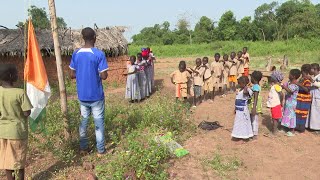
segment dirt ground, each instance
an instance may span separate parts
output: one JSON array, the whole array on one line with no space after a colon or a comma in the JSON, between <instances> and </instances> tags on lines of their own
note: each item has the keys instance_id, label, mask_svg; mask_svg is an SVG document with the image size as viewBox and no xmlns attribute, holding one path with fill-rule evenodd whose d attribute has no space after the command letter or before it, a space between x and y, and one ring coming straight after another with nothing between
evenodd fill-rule
<instances>
[{"instance_id":1,"label":"dirt ground","mask_svg":"<svg viewBox=\"0 0 320 180\"><path fill-rule=\"evenodd\" d=\"M182 145L191 153L184 158L171 160L169 171L170 175L170 179L185 180L237 179L245 180L268 179L276 180L279 179L310 179L315 180L320 178L320 137L311 132L307 132L303 135L297 135L294 137L286 137L284 133L280 133L276 136L272 136L268 128L270 118L268 109L264 108L259 120L260 124L258 140L239 145L231 140L231 134L234 118L234 106L235 94L230 94L223 98L217 97L212 104L205 102L193 110L193 119L195 126L204 120L209 121L219 121L223 127L214 131L205 131L198 129L196 133ZM39 155L42 153L32 152L28 159L27 174L35 179L57 179L54 174L59 168L60 170L64 167L59 167L59 162L54 159L52 155ZM180 59L159 59L156 64L156 80L163 82L162 92L171 92L174 96L174 86L170 83L169 74L176 69ZM206 162L217 155L227 159L230 158L237 159L241 164L239 168L221 172L213 168ZM70 179L88 179L88 175L80 175L85 173L81 168L81 164L63 170ZM108 91L107 93L111 93L124 94L125 88L122 87ZM265 102L268 91L263 91L264 100ZM186 58L188 64L194 58ZM4 175L0 173L0 179L4 179ZM77 177L73 177L69 174L77 175ZM88 171L90 177L91 171Z\"/></svg>"},{"instance_id":2,"label":"dirt ground","mask_svg":"<svg viewBox=\"0 0 320 180\"><path fill-rule=\"evenodd\" d=\"M263 113L259 119L260 123L258 140L239 145L231 140L231 135L234 119L234 106L235 94L230 94L225 98L217 97L212 105L206 102L197 107L194 112L193 117L196 126L204 120L209 121L219 121L223 128L213 131L204 131L199 129L196 134L184 143L184 147L190 151L190 155L181 159L178 159L173 162L173 166L169 170L171 179L191 180L232 179L270 179L274 180L279 179L319 179L320 173L318 169L320 165L320 137L311 132L307 132L303 135L298 135L294 137L288 137L283 133L273 136L268 129L270 120L269 109L264 108ZM230 157L240 159L242 165L238 170L226 172L222 175L206 164L206 160L212 159L217 154L227 158ZM179 59L173 61L165 60L160 60L156 68L160 70L165 68L174 69ZM168 79L165 79L164 87L174 91L173 86ZM267 98L268 92L263 90L263 98L265 103ZM191 60L187 58L187 64ZM168 78L168 75L162 78Z\"/></svg>"}]
</instances>

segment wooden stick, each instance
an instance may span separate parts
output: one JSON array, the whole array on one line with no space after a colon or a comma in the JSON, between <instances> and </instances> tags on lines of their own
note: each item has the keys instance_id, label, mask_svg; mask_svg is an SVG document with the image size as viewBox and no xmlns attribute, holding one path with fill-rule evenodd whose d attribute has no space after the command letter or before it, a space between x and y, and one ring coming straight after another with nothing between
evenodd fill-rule
<instances>
[{"instance_id":1,"label":"wooden stick","mask_svg":"<svg viewBox=\"0 0 320 180\"><path fill-rule=\"evenodd\" d=\"M49 9L50 15L51 25L54 43L54 47L56 60L58 79L59 84L60 96L61 110L63 115L64 131L65 140L69 140L70 139L70 135L69 122L67 116L67 97L65 85L63 69L62 64L61 52L60 47L58 36L58 30L56 16L55 0L48 0Z\"/></svg>"},{"instance_id":2,"label":"wooden stick","mask_svg":"<svg viewBox=\"0 0 320 180\"><path fill-rule=\"evenodd\" d=\"M23 52L24 60L23 67L25 67L27 56L27 51L28 39L27 35L29 34L27 34L28 28L28 21L27 19L24 25L24 47ZM26 81L22 81L24 82L24 90L26 93Z\"/></svg>"}]
</instances>

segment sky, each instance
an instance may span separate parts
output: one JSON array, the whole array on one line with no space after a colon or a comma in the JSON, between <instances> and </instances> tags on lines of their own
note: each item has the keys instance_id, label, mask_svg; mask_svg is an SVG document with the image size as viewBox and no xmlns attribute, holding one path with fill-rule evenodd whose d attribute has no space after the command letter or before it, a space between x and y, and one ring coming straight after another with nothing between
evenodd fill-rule
<instances>
[{"instance_id":1,"label":"sky","mask_svg":"<svg viewBox=\"0 0 320 180\"><path fill-rule=\"evenodd\" d=\"M269 3L273 0L147 0L89 0L56 0L56 7L57 15L64 18L68 26L74 29L80 29L88 26L92 28L95 22L98 27L115 26L127 26L128 30L125 34L126 38L130 41L131 36L138 33L144 27L152 26L155 24L161 24L165 21L169 21L172 29L175 28L178 19L183 16L187 17L193 27L199 20L201 16L206 16L210 18L214 21L219 21L219 19L223 13L229 10L233 11L237 19L240 19L246 16L254 16L254 10L263 3ZM27 9L31 4L40 7L44 7L48 11L48 0L2 0L0 8L0 24L9 28L14 28L18 21L22 21L27 18ZM313 3L320 3L320 0L312 0ZM285 2L285 0L278 0L279 3Z\"/></svg>"}]
</instances>

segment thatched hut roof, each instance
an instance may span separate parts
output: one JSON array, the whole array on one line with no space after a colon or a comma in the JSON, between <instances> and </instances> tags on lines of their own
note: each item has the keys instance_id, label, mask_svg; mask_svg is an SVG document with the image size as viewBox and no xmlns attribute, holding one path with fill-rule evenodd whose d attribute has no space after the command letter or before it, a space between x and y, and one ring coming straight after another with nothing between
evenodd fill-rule
<instances>
[{"instance_id":1,"label":"thatched hut roof","mask_svg":"<svg viewBox=\"0 0 320 180\"><path fill-rule=\"evenodd\" d=\"M127 54L128 50L128 43L123 35L125 28L121 27L112 27L110 28L96 29L97 39L96 43L96 47L106 52L107 56L118 56ZM22 56L23 52L24 44L24 31L21 29L0 29L0 56ZM76 49L81 47L84 43L81 36L81 30L76 30L67 29L63 30L59 30L59 39L61 50L63 55L69 55ZM36 30L36 34L39 44L41 50L45 53L53 54L54 46L52 37L51 30Z\"/></svg>"}]
</instances>

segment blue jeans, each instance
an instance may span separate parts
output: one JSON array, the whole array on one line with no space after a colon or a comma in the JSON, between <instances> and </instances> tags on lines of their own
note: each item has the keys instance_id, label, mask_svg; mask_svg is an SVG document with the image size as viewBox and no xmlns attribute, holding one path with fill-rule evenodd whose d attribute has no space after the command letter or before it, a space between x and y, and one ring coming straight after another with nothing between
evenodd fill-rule
<instances>
[{"instance_id":1,"label":"blue jeans","mask_svg":"<svg viewBox=\"0 0 320 180\"><path fill-rule=\"evenodd\" d=\"M101 101L89 102L84 102L80 101L82 121L81 121L79 130L80 136L80 149L83 150L89 149L88 148L87 125L88 125L89 118L91 114L93 115L95 126L96 144L98 152L99 153L104 153L105 151L105 147L104 126L104 118L105 106L105 102L106 101L102 100Z\"/></svg>"}]
</instances>

